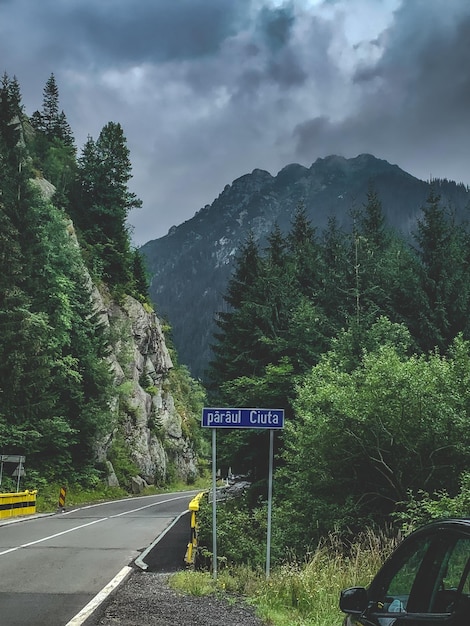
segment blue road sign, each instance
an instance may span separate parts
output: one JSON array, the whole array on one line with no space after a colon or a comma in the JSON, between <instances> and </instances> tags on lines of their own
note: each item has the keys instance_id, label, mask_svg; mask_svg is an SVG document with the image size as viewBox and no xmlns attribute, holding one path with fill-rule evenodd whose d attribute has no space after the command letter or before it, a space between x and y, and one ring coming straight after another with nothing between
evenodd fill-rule
<instances>
[{"instance_id":1,"label":"blue road sign","mask_svg":"<svg viewBox=\"0 0 470 626\"><path fill-rule=\"evenodd\" d=\"M260 429L282 429L284 426L284 409L243 408L203 408L201 424L203 427L216 428L237 428Z\"/></svg>"}]
</instances>

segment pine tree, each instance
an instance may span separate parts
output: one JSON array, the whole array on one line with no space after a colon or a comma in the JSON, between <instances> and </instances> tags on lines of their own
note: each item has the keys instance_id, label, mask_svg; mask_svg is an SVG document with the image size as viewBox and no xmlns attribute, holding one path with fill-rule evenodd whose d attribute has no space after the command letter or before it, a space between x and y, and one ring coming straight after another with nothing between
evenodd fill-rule
<instances>
[{"instance_id":1,"label":"pine tree","mask_svg":"<svg viewBox=\"0 0 470 626\"><path fill-rule=\"evenodd\" d=\"M468 264L469 256L468 247L469 235L465 224L457 224L452 214L442 207L440 196L432 189L425 205L422 210L422 216L419 220L415 239L419 247L418 254L424 274L424 289L426 296L428 317L427 324L428 334L420 336L420 343L426 351L437 347L445 351L450 343L460 331L467 337L469 332L468 313L470 302L470 272Z\"/></svg>"},{"instance_id":2,"label":"pine tree","mask_svg":"<svg viewBox=\"0 0 470 626\"><path fill-rule=\"evenodd\" d=\"M385 217L382 205L377 193L374 188L370 185L367 195L367 199L359 216L360 227L362 236L367 240L369 247L378 250L383 250L387 243L388 235Z\"/></svg>"},{"instance_id":3,"label":"pine tree","mask_svg":"<svg viewBox=\"0 0 470 626\"><path fill-rule=\"evenodd\" d=\"M320 252L316 236L316 230L312 225L307 215L305 205L301 202L297 208L293 217L289 234L287 240L291 259L294 265L295 276L301 293L311 300L314 301L318 292L319 284L319 278L322 273Z\"/></svg>"},{"instance_id":4,"label":"pine tree","mask_svg":"<svg viewBox=\"0 0 470 626\"><path fill-rule=\"evenodd\" d=\"M237 255L234 271L229 281L224 299L228 306L228 310L219 312L216 321L218 329L214 336L215 342L212 346L214 357L209 367L209 377L212 389L220 394L220 383L229 380L245 375L252 375L262 370L256 352L255 337L256 329L255 292L261 269L261 260L258 247L251 231Z\"/></svg>"},{"instance_id":5,"label":"pine tree","mask_svg":"<svg viewBox=\"0 0 470 626\"><path fill-rule=\"evenodd\" d=\"M144 299L148 298L149 280L149 274L146 268L144 257L137 248L132 251L132 259L133 261L132 266L133 286L134 284L133 294L137 299L144 298Z\"/></svg>"},{"instance_id":6,"label":"pine tree","mask_svg":"<svg viewBox=\"0 0 470 626\"><path fill-rule=\"evenodd\" d=\"M44 134L47 139L51 139L57 136L56 131L58 125L59 113L59 91L53 72L46 82L43 92L43 103L41 112L37 111L33 114L32 119L33 124L36 130Z\"/></svg>"},{"instance_id":7,"label":"pine tree","mask_svg":"<svg viewBox=\"0 0 470 626\"><path fill-rule=\"evenodd\" d=\"M67 210L69 206L69 197L73 181L75 177L76 161L76 150L73 135L64 112L59 110L59 91L54 74L50 74L43 91L43 103L41 111L35 111L30 119L31 125L35 131L35 135L30 147L32 154L34 167L55 186L54 203L60 208Z\"/></svg>"},{"instance_id":8,"label":"pine tree","mask_svg":"<svg viewBox=\"0 0 470 626\"><path fill-rule=\"evenodd\" d=\"M73 148L73 152L75 155L75 142L71 127L70 126L63 110L59 113L54 130L54 137L62 141L64 145Z\"/></svg>"},{"instance_id":9,"label":"pine tree","mask_svg":"<svg viewBox=\"0 0 470 626\"><path fill-rule=\"evenodd\" d=\"M354 311L352 318L358 327L365 331L380 315L389 313L388 290L389 278L386 274L386 258L389 239L385 226L385 218L383 214L382 205L375 191L370 187L367 196L367 201L360 210L355 213L351 242L351 256L354 260L353 266L354 270L353 280L354 284Z\"/></svg>"},{"instance_id":10,"label":"pine tree","mask_svg":"<svg viewBox=\"0 0 470 626\"><path fill-rule=\"evenodd\" d=\"M130 210L140 207L142 203L134 193L130 192L127 185L131 177L131 164L127 144L120 124L109 122L102 130L96 142L89 136L78 162L77 192L71 211L72 218L82 232L84 241L88 244L95 271L102 275L110 285L126 288L133 285L133 254L130 247L130 239L126 220Z\"/></svg>"},{"instance_id":11,"label":"pine tree","mask_svg":"<svg viewBox=\"0 0 470 626\"><path fill-rule=\"evenodd\" d=\"M294 374L299 374L317 362L320 353L325 347L324 337L325 329L321 307L306 296L299 284L297 249L293 253L290 247L294 236L290 232L285 240L276 226L268 238L268 246L265 251L264 270L266 321L266 330L264 343L269 350L265 365L289 364ZM313 233L303 215L301 220L293 225L297 236L307 234L306 247L308 250ZM284 385L284 405L288 404L287 398L292 388L292 375L289 382ZM296 231L300 221L304 222L303 226ZM319 263L311 273L317 272ZM318 301L318 291L314 297Z\"/></svg>"},{"instance_id":12,"label":"pine tree","mask_svg":"<svg viewBox=\"0 0 470 626\"><path fill-rule=\"evenodd\" d=\"M16 169L18 167L21 149L23 141L22 135L23 107L21 101L21 96L19 86L16 78L10 79L6 73L2 77L0 89L0 139L3 158L10 162Z\"/></svg>"}]
</instances>

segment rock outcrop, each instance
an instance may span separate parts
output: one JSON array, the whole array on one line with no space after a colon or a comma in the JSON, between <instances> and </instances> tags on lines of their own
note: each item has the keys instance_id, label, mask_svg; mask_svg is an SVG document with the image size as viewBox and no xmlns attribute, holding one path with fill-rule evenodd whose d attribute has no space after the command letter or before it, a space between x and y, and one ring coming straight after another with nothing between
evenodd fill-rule
<instances>
[{"instance_id":1,"label":"rock outcrop","mask_svg":"<svg viewBox=\"0 0 470 626\"><path fill-rule=\"evenodd\" d=\"M190 437L184 434L190 432L189 428L183 429L183 418L178 412L170 389L169 376L173 366L159 319L151 307L138 301L130 296L126 296L117 304L103 284L98 289L84 263L83 271L92 301L90 314L97 315L99 322L109 330L110 349L109 362L113 373L116 392L111 403L113 422L111 431L100 441L95 443L97 460L106 470L108 485L119 486L119 474L111 461L112 451L117 447L129 460L129 465L136 468L137 474L129 479L125 487L135 493L154 483L165 483L169 477L189 482L195 479L198 473L196 456ZM39 190L46 200L51 200L56 189L47 179L38 178L31 181ZM67 220L66 229L73 246L80 247L72 220Z\"/></svg>"},{"instance_id":2,"label":"rock outcrop","mask_svg":"<svg viewBox=\"0 0 470 626\"><path fill-rule=\"evenodd\" d=\"M112 352L109 358L114 372L116 387L116 396L114 402L115 427L101 448L101 460L105 460L115 437L119 436L123 439L130 458L139 471L139 476L132 481L132 490L136 492L148 485L165 482L171 470L171 475L186 481L194 480L197 475L196 457L190 440L184 436L182 425L183 419L176 409L174 399L168 387L168 377L173 365L159 320L154 311L127 295L121 304L117 304L106 294L102 295L95 287L93 291L95 307L110 330ZM109 479L115 481L115 475L111 468Z\"/></svg>"}]
</instances>

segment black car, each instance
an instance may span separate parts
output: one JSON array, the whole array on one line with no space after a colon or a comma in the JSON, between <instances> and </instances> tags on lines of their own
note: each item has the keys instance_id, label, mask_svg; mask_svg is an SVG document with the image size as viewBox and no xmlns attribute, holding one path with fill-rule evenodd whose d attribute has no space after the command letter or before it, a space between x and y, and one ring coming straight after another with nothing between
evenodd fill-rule
<instances>
[{"instance_id":1,"label":"black car","mask_svg":"<svg viewBox=\"0 0 470 626\"><path fill-rule=\"evenodd\" d=\"M470 519L450 519L432 523L410 534L397 548L379 571L368 588L355 587L341 591L340 608L346 615L342 626L470 626Z\"/></svg>"}]
</instances>

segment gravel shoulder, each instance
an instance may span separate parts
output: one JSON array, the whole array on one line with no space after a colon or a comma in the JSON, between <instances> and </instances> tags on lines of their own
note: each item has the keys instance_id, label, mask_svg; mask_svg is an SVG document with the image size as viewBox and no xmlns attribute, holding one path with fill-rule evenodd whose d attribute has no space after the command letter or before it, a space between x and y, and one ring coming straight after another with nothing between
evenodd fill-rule
<instances>
[{"instance_id":1,"label":"gravel shoulder","mask_svg":"<svg viewBox=\"0 0 470 626\"><path fill-rule=\"evenodd\" d=\"M184 623L194 626L262 626L267 624L255 616L254 610L244 603L242 599L222 598L214 595L198 597L190 595L171 589L168 584L169 574L146 572L135 569L128 578L98 610L91 620L87 620L86 626L179 626Z\"/></svg>"}]
</instances>

